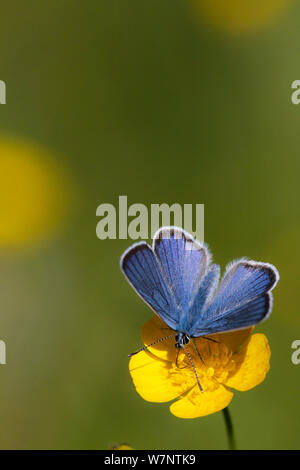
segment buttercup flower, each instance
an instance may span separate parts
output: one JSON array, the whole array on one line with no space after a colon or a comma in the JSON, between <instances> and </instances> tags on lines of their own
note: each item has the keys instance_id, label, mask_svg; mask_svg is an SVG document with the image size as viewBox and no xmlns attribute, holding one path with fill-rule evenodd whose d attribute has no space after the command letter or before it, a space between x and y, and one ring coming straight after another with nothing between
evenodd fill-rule
<instances>
[{"instance_id":1,"label":"buttercup flower","mask_svg":"<svg viewBox=\"0 0 300 470\"><path fill-rule=\"evenodd\" d=\"M269 369L270 350L267 338L264 334L252 334L253 327L242 330L212 335L205 338L193 338L188 345L189 351L204 393L200 392L195 374L185 350L178 351L175 347L175 336L152 346L131 357L129 364L130 373L137 391L145 401L156 402L173 402L170 406L171 414L181 418L195 418L211 414L227 407L233 397L233 390L246 391L251 389L263 381ZM158 316L154 316L142 327L142 338L145 345L152 343L158 339L173 333Z\"/></svg>"}]
</instances>

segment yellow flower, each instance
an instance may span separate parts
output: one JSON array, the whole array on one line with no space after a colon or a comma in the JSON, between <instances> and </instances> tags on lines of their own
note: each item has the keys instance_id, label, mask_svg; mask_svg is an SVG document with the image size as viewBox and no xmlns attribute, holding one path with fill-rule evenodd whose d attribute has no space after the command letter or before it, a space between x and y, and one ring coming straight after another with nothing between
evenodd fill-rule
<instances>
[{"instance_id":1,"label":"yellow flower","mask_svg":"<svg viewBox=\"0 0 300 470\"><path fill-rule=\"evenodd\" d=\"M233 34L238 34L251 32L261 28L276 20L284 11L291 2L291 0L204 0L192 0L192 4L196 12L200 18L205 20L217 29Z\"/></svg>"},{"instance_id":2,"label":"yellow flower","mask_svg":"<svg viewBox=\"0 0 300 470\"><path fill-rule=\"evenodd\" d=\"M233 396L232 388L241 391L249 390L263 381L269 369L270 350L267 338L264 334L251 334L254 327L234 332L217 334L209 336L210 340L202 338L191 339L188 348L204 393L200 392L194 372L185 350L181 350L176 361L177 351L175 347L175 336L155 345L131 357L129 364L130 373L137 391L146 400L152 402L166 402L174 400L170 407L171 414L181 418L194 418L204 416L224 409L230 402ZM142 327L142 338L145 345L173 333L165 329L166 325L158 316L154 316Z\"/></svg>"},{"instance_id":3,"label":"yellow flower","mask_svg":"<svg viewBox=\"0 0 300 470\"><path fill-rule=\"evenodd\" d=\"M34 245L50 237L61 222L70 204L70 184L61 167L47 151L35 144L21 141L16 139L0 138L0 212L1 216L0 233L0 249L14 250Z\"/></svg>"}]
</instances>

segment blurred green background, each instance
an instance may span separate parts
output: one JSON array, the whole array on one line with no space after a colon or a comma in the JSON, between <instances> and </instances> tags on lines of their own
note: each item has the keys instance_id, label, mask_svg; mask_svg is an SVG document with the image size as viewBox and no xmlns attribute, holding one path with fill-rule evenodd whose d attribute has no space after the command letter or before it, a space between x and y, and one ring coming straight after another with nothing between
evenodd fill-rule
<instances>
[{"instance_id":1,"label":"blurred green background","mask_svg":"<svg viewBox=\"0 0 300 470\"><path fill-rule=\"evenodd\" d=\"M268 336L272 352L270 371L264 383L248 393L236 393L230 406L236 430L239 449L299 449L300 419L299 403L300 367L291 363L291 342L300 337L299 261L300 215L299 179L300 163L300 108L291 103L291 82L299 78L300 4L283 0L267 2L262 17L260 2L212 1L208 9L206 0L86 0L55 0L48 2L30 0L1 3L0 78L7 83L7 104L0 106L0 181L0 249L0 338L7 343L7 365L0 365L0 448L104 449L125 441L137 449L227 449L226 435L221 413L194 420L181 420L171 415L167 405L147 403L135 392L129 375L127 354L141 345L140 328L152 313L127 284L119 270L119 256L131 244L131 240L99 240L96 236L96 207L103 202L117 204L119 195L128 195L128 203L205 203L205 239L222 268L230 260L243 256L276 264L282 277L276 290L273 314L267 322L256 328ZM27 167L32 148L34 170Z\"/></svg>"}]
</instances>

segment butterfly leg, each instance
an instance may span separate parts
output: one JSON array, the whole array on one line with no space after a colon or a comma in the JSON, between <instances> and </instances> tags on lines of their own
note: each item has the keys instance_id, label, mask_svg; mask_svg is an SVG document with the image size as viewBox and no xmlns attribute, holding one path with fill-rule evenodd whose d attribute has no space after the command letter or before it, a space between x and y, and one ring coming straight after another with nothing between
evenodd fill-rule
<instances>
[{"instance_id":1,"label":"butterfly leg","mask_svg":"<svg viewBox=\"0 0 300 470\"><path fill-rule=\"evenodd\" d=\"M200 359L203 363L205 366L206 368L206 365L199 351L195 342L193 338L192 339L192 343L196 352Z\"/></svg>"},{"instance_id":2,"label":"butterfly leg","mask_svg":"<svg viewBox=\"0 0 300 470\"><path fill-rule=\"evenodd\" d=\"M200 390L201 392L202 393L203 393L203 389L200 383L195 367L193 362L192 359L190 352L187 345L185 343L184 347L186 350L188 354L189 359L194 373Z\"/></svg>"},{"instance_id":3,"label":"butterfly leg","mask_svg":"<svg viewBox=\"0 0 300 470\"><path fill-rule=\"evenodd\" d=\"M205 336L201 336L201 338L214 342L219 344L220 342L213 339Z\"/></svg>"},{"instance_id":4,"label":"butterfly leg","mask_svg":"<svg viewBox=\"0 0 300 470\"><path fill-rule=\"evenodd\" d=\"M178 362L178 358L180 353L180 349L179 348L177 353L176 360L176 367L179 369L183 369L187 367L187 365L183 366L184 367L179 367Z\"/></svg>"}]
</instances>

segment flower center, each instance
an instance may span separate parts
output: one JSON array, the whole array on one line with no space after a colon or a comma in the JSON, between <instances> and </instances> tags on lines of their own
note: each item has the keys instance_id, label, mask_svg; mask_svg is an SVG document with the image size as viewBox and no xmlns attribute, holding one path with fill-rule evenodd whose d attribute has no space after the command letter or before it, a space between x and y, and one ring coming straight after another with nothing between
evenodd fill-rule
<instances>
[{"instance_id":1,"label":"flower center","mask_svg":"<svg viewBox=\"0 0 300 470\"><path fill-rule=\"evenodd\" d=\"M235 367L235 362L232 356L232 352L224 343L218 342L203 338L192 338L188 345L179 349L176 362L173 362L170 371L170 377L174 384L181 386L184 393L197 385L197 380L189 357L185 347L188 347L196 372L202 387L204 390L213 390L217 388L219 383L224 382L229 374ZM182 343L185 345L188 343ZM177 336L176 341L178 342Z\"/></svg>"}]
</instances>

